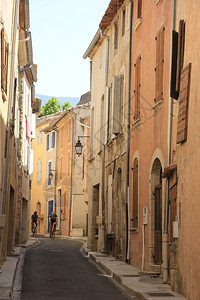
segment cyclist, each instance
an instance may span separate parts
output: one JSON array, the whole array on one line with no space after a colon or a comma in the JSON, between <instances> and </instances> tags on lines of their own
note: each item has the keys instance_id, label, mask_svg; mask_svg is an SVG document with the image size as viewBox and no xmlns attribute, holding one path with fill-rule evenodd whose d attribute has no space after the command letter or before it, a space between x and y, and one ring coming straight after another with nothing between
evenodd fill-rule
<instances>
[{"instance_id":1,"label":"cyclist","mask_svg":"<svg viewBox=\"0 0 200 300\"><path fill-rule=\"evenodd\" d=\"M58 222L57 216L54 210L49 217L50 229L49 234L50 232L50 238L51 236L51 232L53 229L53 225L54 227L54 232L56 230L56 226Z\"/></svg>"},{"instance_id":2,"label":"cyclist","mask_svg":"<svg viewBox=\"0 0 200 300\"><path fill-rule=\"evenodd\" d=\"M34 226L38 227L37 226L38 218L37 211L34 211L34 212L31 217L32 219L32 228L31 226L32 230L32 234L33 232Z\"/></svg>"}]
</instances>

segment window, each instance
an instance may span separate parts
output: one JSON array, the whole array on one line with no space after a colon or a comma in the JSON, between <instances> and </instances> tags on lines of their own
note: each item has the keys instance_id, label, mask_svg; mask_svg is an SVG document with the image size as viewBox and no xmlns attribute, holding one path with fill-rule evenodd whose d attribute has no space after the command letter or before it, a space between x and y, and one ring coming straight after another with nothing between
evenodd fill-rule
<instances>
[{"instance_id":1,"label":"window","mask_svg":"<svg viewBox=\"0 0 200 300\"><path fill-rule=\"evenodd\" d=\"M163 99L163 79L164 61L164 35L165 27L162 27L158 33L157 37L156 38L156 69L155 67L156 75L156 90L154 102L157 102Z\"/></svg>"},{"instance_id":2,"label":"window","mask_svg":"<svg viewBox=\"0 0 200 300\"><path fill-rule=\"evenodd\" d=\"M181 71L183 67L184 59L184 55L185 35L185 24L184 20L180 20L179 25L179 33L173 30L172 33L172 59L171 78L171 83L170 96L175 99L177 100L179 96L180 87L180 83Z\"/></svg>"},{"instance_id":3,"label":"window","mask_svg":"<svg viewBox=\"0 0 200 300\"><path fill-rule=\"evenodd\" d=\"M93 146L94 142L94 108L92 108L91 113L91 127L90 142L90 158L94 157L93 156L93 150L94 144Z\"/></svg>"},{"instance_id":4,"label":"window","mask_svg":"<svg viewBox=\"0 0 200 300\"><path fill-rule=\"evenodd\" d=\"M105 141L105 109L104 96L102 96L101 103L101 108L100 123L100 150L101 150L103 145Z\"/></svg>"},{"instance_id":5,"label":"window","mask_svg":"<svg viewBox=\"0 0 200 300\"><path fill-rule=\"evenodd\" d=\"M118 48L118 25L117 21L114 25L114 49L117 50Z\"/></svg>"},{"instance_id":6,"label":"window","mask_svg":"<svg viewBox=\"0 0 200 300\"><path fill-rule=\"evenodd\" d=\"M137 61L136 59L135 70L135 106L134 119L136 120L140 118L140 104L141 82L141 56L138 56Z\"/></svg>"},{"instance_id":7,"label":"window","mask_svg":"<svg viewBox=\"0 0 200 300\"><path fill-rule=\"evenodd\" d=\"M134 228L138 228L138 160L139 159L135 158L133 163L132 172L133 191L132 196L132 208L131 223L131 227Z\"/></svg>"},{"instance_id":8,"label":"window","mask_svg":"<svg viewBox=\"0 0 200 300\"><path fill-rule=\"evenodd\" d=\"M122 131L123 117L123 94L124 76L122 75L118 75L120 76L115 76L114 81L114 94L113 113L113 132L116 136L118 134Z\"/></svg>"},{"instance_id":9,"label":"window","mask_svg":"<svg viewBox=\"0 0 200 300\"><path fill-rule=\"evenodd\" d=\"M55 146L55 132L52 132L52 148L56 147Z\"/></svg>"},{"instance_id":10,"label":"window","mask_svg":"<svg viewBox=\"0 0 200 300\"><path fill-rule=\"evenodd\" d=\"M9 49L9 45L6 41L5 39L5 35L4 28L2 28L1 31L1 88L4 93L7 94L7 86L8 68L8 61Z\"/></svg>"},{"instance_id":11,"label":"window","mask_svg":"<svg viewBox=\"0 0 200 300\"><path fill-rule=\"evenodd\" d=\"M46 149L48 152L49 148L49 135L47 135L46 144Z\"/></svg>"},{"instance_id":12,"label":"window","mask_svg":"<svg viewBox=\"0 0 200 300\"><path fill-rule=\"evenodd\" d=\"M124 8L122 18L122 36L124 36L125 32L125 19L126 15L126 11Z\"/></svg>"},{"instance_id":13,"label":"window","mask_svg":"<svg viewBox=\"0 0 200 300\"><path fill-rule=\"evenodd\" d=\"M41 144L42 140L42 133L39 129L38 134L38 144Z\"/></svg>"},{"instance_id":14,"label":"window","mask_svg":"<svg viewBox=\"0 0 200 300\"><path fill-rule=\"evenodd\" d=\"M142 16L142 0L138 0L138 7L137 14L137 18L141 18Z\"/></svg>"},{"instance_id":15,"label":"window","mask_svg":"<svg viewBox=\"0 0 200 300\"><path fill-rule=\"evenodd\" d=\"M49 176L51 172L52 162L49 162L48 165L48 185L51 185L51 181L50 176Z\"/></svg>"},{"instance_id":16,"label":"window","mask_svg":"<svg viewBox=\"0 0 200 300\"><path fill-rule=\"evenodd\" d=\"M37 183L41 183L41 159L39 159L37 163Z\"/></svg>"}]
</instances>

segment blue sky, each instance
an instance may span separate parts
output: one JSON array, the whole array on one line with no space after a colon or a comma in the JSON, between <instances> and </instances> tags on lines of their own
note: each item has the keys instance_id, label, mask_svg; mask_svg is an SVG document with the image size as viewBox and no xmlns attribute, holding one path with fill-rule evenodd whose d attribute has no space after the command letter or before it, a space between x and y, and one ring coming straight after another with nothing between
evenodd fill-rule
<instances>
[{"instance_id":1,"label":"blue sky","mask_svg":"<svg viewBox=\"0 0 200 300\"><path fill-rule=\"evenodd\" d=\"M67 0L30 0L30 30L32 34L33 50L33 57L34 61L38 66L38 81L36 84L36 94L41 94L61 97L79 97L89 90L89 71L90 67L88 58L84 60L83 55L98 29L99 24L109 4L110 0L77 0L73 1Z\"/></svg>"}]
</instances>

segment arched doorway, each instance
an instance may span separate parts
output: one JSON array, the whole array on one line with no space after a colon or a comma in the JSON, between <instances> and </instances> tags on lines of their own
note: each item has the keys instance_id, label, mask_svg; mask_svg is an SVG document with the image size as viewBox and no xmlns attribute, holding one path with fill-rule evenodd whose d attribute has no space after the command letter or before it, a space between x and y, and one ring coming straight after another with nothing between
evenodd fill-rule
<instances>
[{"instance_id":1,"label":"arched doorway","mask_svg":"<svg viewBox=\"0 0 200 300\"><path fill-rule=\"evenodd\" d=\"M152 263L157 265L161 265L162 263L162 166L160 161L157 157L154 161L151 172L151 196L152 194L151 203L151 223L152 229L151 227L152 235L152 251L151 256L153 259Z\"/></svg>"}]
</instances>

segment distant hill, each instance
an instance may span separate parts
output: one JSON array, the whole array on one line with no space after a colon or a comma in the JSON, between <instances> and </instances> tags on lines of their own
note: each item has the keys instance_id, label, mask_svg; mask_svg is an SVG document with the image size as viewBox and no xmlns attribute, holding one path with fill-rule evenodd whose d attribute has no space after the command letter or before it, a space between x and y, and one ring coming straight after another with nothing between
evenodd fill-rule
<instances>
[{"instance_id":1,"label":"distant hill","mask_svg":"<svg viewBox=\"0 0 200 300\"><path fill-rule=\"evenodd\" d=\"M76 97L62 97L50 96L38 94L35 95L35 96L40 98L42 100L41 103L41 107L46 102L53 97L57 98L60 102L62 106L65 102L66 101L67 101L73 106L71 107L76 106L77 103L79 102L80 98Z\"/></svg>"}]
</instances>

